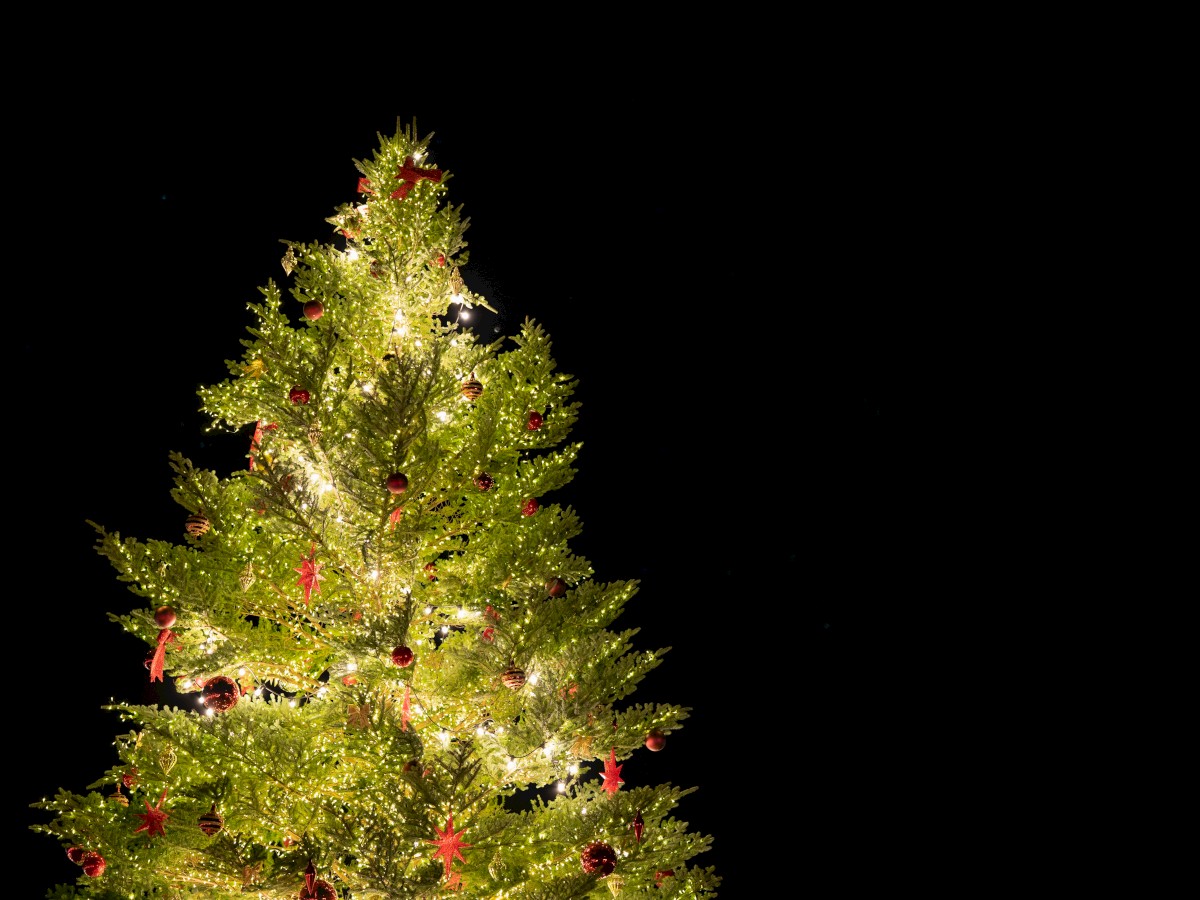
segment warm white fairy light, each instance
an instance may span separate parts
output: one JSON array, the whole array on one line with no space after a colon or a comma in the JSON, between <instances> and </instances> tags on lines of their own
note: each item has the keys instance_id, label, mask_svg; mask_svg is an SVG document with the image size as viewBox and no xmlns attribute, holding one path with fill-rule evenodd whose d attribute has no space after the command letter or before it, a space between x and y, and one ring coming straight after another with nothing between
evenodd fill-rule
<instances>
[{"instance_id":1,"label":"warm white fairy light","mask_svg":"<svg viewBox=\"0 0 1200 900\"><path fill-rule=\"evenodd\" d=\"M510 773L514 771L517 767L517 763L516 760L510 757L507 761L506 766L506 771Z\"/></svg>"},{"instance_id":2,"label":"warm white fairy light","mask_svg":"<svg viewBox=\"0 0 1200 900\"><path fill-rule=\"evenodd\" d=\"M346 255L347 259L352 262L357 261L359 257L357 250L352 247L347 250Z\"/></svg>"},{"instance_id":3,"label":"warm white fairy light","mask_svg":"<svg viewBox=\"0 0 1200 900\"><path fill-rule=\"evenodd\" d=\"M553 741L548 741L543 750L543 755L548 759L552 758L555 750L555 746Z\"/></svg>"},{"instance_id":4,"label":"warm white fairy light","mask_svg":"<svg viewBox=\"0 0 1200 900\"><path fill-rule=\"evenodd\" d=\"M537 672L533 672L528 675L527 681L531 685L538 685L539 677Z\"/></svg>"},{"instance_id":5,"label":"warm white fairy light","mask_svg":"<svg viewBox=\"0 0 1200 900\"><path fill-rule=\"evenodd\" d=\"M245 667L239 667L238 672L238 677L244 677L247 671Z\"/></svg>"},{"instance_id":6,"label":"warm white fairy light","mask_svg":"<svg viewBox=\"0 0 1200 900\"><path fill-rule=\"evenodd\" d=\"M564 793L567 788L565 781L559 780L556 784L556 788L559 793Z\"/></svg>"},{"instance_id":7,"label":"warm white fairy light","mask_svg":"<svg viewBox=\"0 0 1200 900\"><path fill-rule=\"evenodd\" d=\"M436 413L436 417L439 421L444 423L448 421L450 417L448 413L444 410L440 410Z\"/></svg>"},{"instance_id":8,"label":"warm white fairy light","mask_svg":"<svg viewBox=\"0 0 1200 900\"><path fill-rule=\"evenodd\" d=\"M351 661L346 664L346 668L348 672L352 672L357 671L358 667L357 663L355 661Z\"/></svg>"},{"instance_id":9,"label":"warm white fairy light","mask_svg":"<svg viewBox=\"0 0 1200 900\"><path fill-rule=\"evenodd\" d=\"M572 764L568 766L568 774L572 776L578 775L579 769L578 764Z\"/></svg>"},{"instance_id":10,"label":"warm white fairy light","mask_svg":"<svg viewBox=\"0 0 1200 900\"><path fill-rule=\"evenodd\" d=\"M289 699L288 704L290 708L294 708L298 705L295 699Z\"/></svg>"}]
</instances>

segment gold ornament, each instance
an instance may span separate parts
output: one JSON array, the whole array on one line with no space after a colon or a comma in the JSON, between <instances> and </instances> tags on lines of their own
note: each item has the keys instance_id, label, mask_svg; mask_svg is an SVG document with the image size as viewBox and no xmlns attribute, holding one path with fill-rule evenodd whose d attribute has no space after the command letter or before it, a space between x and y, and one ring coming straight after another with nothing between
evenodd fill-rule
<instances>
[{"instance_id":1,"label":"gold ornament","mask_svg":"<svg viewBox=\"0 0 1200 900\"><path fill-rule=\"evenodd\" d=\"M459 266L454 266L451 271L450 276L450 281L451 295L456 298L460 298L465 286L459 270Z\"/></svg>"},{"instance_id":2,"label":"gold ornament","mask_svg":"<svg viewBox=\"0 0 1200 900\"><path fill-rule=\"evenodd\" d=\"M215 803L213 803L209 812L201 815L198 821L198 826L203 833L208 836L212 836L218 833L224 827L224 818L216 809Z\"/></svg>"},{"instance_id":3,"label":"gold ornament","mask_svg":"<svg viewBox=\"0 0 1200 900\"><path fill-rule=\"evenodd\" d=\"M488 866L488 872L494 880L501 881L508 867L501 856L499 848L497 849Z\"/></svg>"},{"instance_id":4,"label":"gold ornament","mask_svg":"<svg viewBox=\"0 0 1200 900\"><path fill-rule=\"evenodd\" d=\"M159 754L158 762L165 775L168 774L174 766L177 760L177 756L173 746L169 745Z\"/></svg>"},{"instance_id":5,"label":"gold ornament","mask_svg":"<svg viewBox=\"0 0 1200 900\"><path fill-rule=\"evenodd\" d=\"M257 378L263 376L265 369L265 363L260 359L255 359L243 367L244 374L252 378Z\"/></svg>"},{"instance_id":6,"label":"gold ornament","mask_svg":"<svg viewBox=\"0 0 1200 900\"><path fill-rule=\"evenodd\" d=\"M614 897L618 895L624 886L624 880L621 875L614 873L604 879L611 893Z\"/></svg>"},{"instance_id":7,"label":"gold ornament","mask_svg":"<svg viewBox=\"0 0 1200 900\"><path fill-rule=\"evenodd\" d=\"M129 800L122 792L120 782L118 782L115 789L108 797L108 801L124 806L128 806Z\"/></svg>"},{"instance_id":8,"label":"gold ornament","mask_svg":"<svg viewBox=\"0 0 1200 900\"><path fill-rule=\"evenodd\" d=\"M313 445L317 445L322 435L322 430L320 424L315 421L310 424L308 431L308 438Z\"/></svg>"},{"instance_id":9,"label":"gold ornament","mask_svg":"<svg viewBox=\"0 0 1200 900\"><path fill-rule=\"evenodd\" d=\"M285 274L290 275L294 269L296 264L296 259L293 248L289 245L285 254L281 261L281 264L285 272Z\"/></svg>"},{"instance_id":10,"label":"gold ornament","mask_svg":"<svg viewBox=\"0 0 1200 900\"><path fill-rule=\"evenodd\" d=\"M473 401L479 398L483 392L483 385L473 375L463 383L461 389L463 396Z\"/></svg>"},{"instance_id":11,"label":"gold ornament","mask_svg":"<svg viewBox=\"0 0 1200 900\"><path fill-rule=\"evenodd\" d=\"M185 529L188 534L196 537L201 536L208 532L210 525L209 519L201 513L197 513L189 516L186 521L185 525Z\"/></svg>"},{"instance_id":12,"label":"gold ornament","mask_svg":"<svg viewBox=\"0 0 1200 900\"><path fill-rule=\"evenodd\" d=\"M255 581L255 576L253 570L252 562L248 562L239 575L239 581L243 592L247 591Z\"/></svg>"},{"instance_id":13,"label":"gold ornament","mask_svg":"<svg viewBox=\"0 0 1200 900\"><path fill-rule=\"evenodd\" d=\"M578 758L590 758L591 754L591 748L594 738L590 735L581 735L574 740L571 747L571 753Z\"/></svg>"}]
</instances>

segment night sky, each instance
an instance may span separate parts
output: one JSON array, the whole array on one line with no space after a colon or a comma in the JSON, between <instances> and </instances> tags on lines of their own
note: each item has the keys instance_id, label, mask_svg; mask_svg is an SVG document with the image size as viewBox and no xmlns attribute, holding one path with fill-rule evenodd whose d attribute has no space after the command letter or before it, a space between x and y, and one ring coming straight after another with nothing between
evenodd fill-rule
<instances>
[{"instance_id":1,"label":"night sky","mask_svg":"<svg viewBox=\"0 0 1200 900\"><path fill-rule=\"evenodd\" d=\"M885 236L898 222L893 172L876 166L873 151L835 128L792 136L774 119L731 122L706 104L672 104L666 92L560 107L537 102L480 115L451 102L408 107L403 90L377 104L308 102L303 95L244 94L232 109L197 88L164 109L147 84L115 101L84 86L76 115L30 133L20 177L19 325L9 336L25 352L10 366L9 389L25 434L9 468L22 500L10 508L9 607L17 616L9 641L31 653L9 699L30 708L9 774L19 833L14 865L37 874L30 896L78 873L51 838L20 832L44 815L27 806L61 786L80 792L117 758L110 744L121 723L99 707L113 698L151 703L142 647L105 618L139 604L95 550L89 519L128 536L181 540L184 511L170 500L172 449L223 476L244 465L244 440L205 434L196 388L227 378L224 360L240 358L250 303L270 278L283 283L281 240L332 240L326 217L356 194L355 158L368 158L399 121L434 135L430 163L450 172L449 199L471 219L466 283L501 312L496 324L508 335L528 316L549 331L559 370L578 377L580 472L561 499L579 510L585 534L572 548L591 561L599 581L640 578L642 587L618 624L639 628L638 646L674 648L630 700L690 706L691 716L662 753L639 752L624 766L625 781L698 786L677 815L716 841L693 865L716 866L730 898L749 897L754 885L850 878L838 866L861 850L884 810L869 810L888 730L869 724L884 703L870 689L881 622L891 621L906 448L900 436L904 355L891 311L896 276L911 265Z\"/></svg>"}]
</instances>

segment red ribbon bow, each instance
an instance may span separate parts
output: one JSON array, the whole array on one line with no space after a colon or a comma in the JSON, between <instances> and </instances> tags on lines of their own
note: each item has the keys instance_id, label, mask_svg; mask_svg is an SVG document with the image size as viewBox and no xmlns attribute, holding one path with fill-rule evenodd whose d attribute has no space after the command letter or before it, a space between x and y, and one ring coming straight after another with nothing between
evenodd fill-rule
<instances>
[{"instance_id":1,"label":"red ribbon bow","mask_svg":"<svg viewBox=\"0 0 1200 900\"><path fill-rule=\"evenodd\" d=\"M415 161L412 156L408 156L399 168L398 173L395 177L403 182L399 188L390 195L392 199L404 199L412 187L416 185L419 180L427 180L440 183L443 174L441 170L434 168L419 168L415 166Z\"/></svg>"}]
</instances>

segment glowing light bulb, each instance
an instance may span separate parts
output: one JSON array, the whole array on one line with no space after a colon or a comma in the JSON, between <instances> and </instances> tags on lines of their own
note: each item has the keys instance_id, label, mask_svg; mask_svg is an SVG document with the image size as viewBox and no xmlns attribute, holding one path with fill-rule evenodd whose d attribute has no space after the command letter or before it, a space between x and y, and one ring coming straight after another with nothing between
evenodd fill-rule
<instances>
[{"instance_id":1,"label":"glowing light bulb","mask_svg":"<svg viewBox=\"0 0 1200 900\"><path fill-rule=\"evenodd\" d=\"M566 790L566 785L564 781L561 780L556 783L556 788L559 793L564 793Z\"/></svg>"},{"instance_id":2,"label":"glowing light bulb","mask_svg":"<svg viewBox=\"0 0 1200 900\"><path fill-rule=\"evenodd\" d=\"M509 758L506 764L506 772L512 772L516 770L517 764L514 758Z\"/></svg>"}]
</instances>

